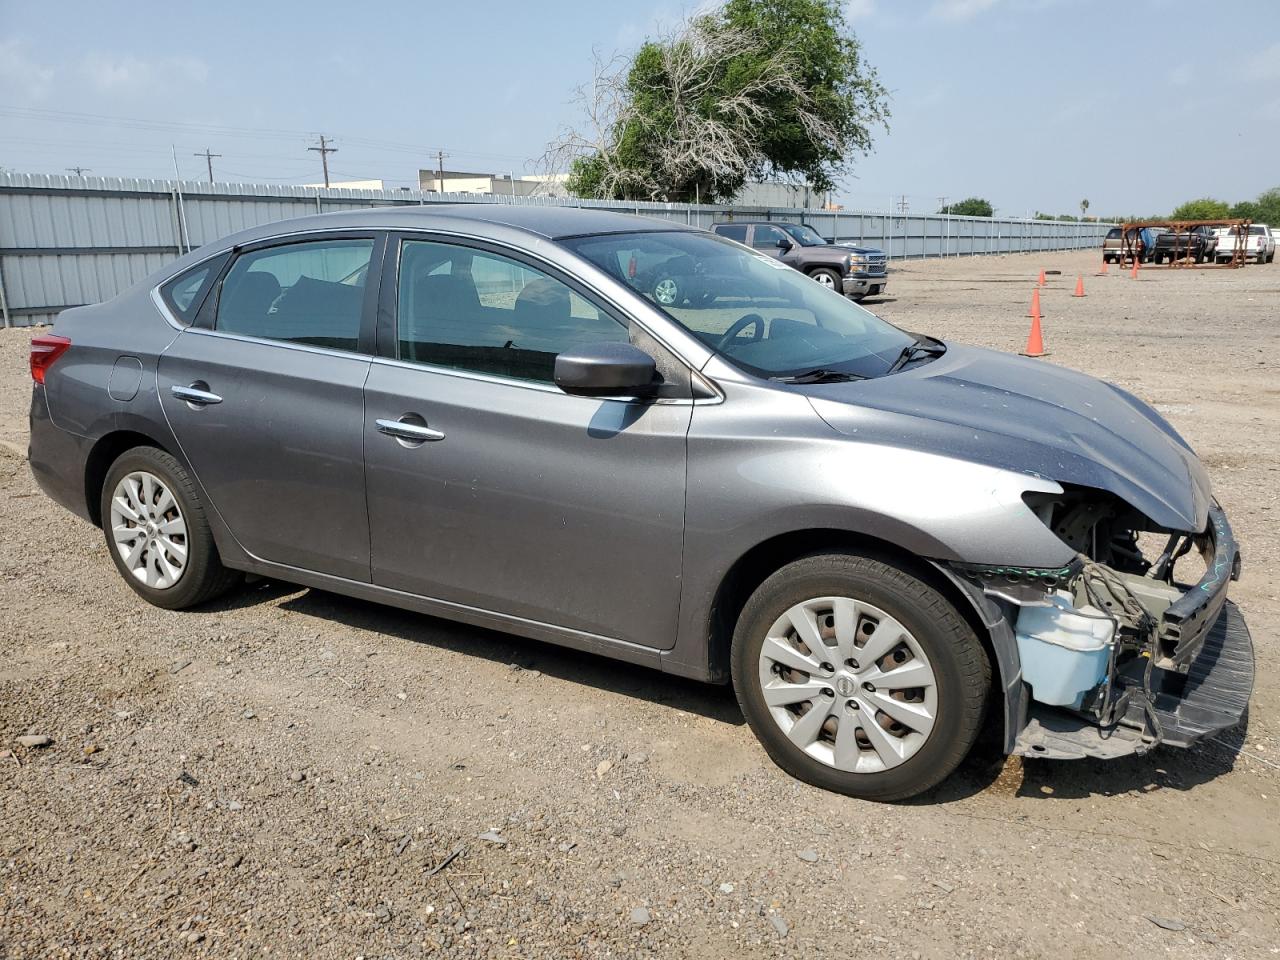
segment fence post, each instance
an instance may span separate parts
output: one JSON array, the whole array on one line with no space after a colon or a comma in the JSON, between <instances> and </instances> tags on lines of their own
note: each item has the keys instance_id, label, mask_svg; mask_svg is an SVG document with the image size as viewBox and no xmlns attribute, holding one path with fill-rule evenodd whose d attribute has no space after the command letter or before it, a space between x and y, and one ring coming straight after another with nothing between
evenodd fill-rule
<instances>
[{"instance_id":1,"label":"fence post","mask_svg":"<svg viewBox=\"0 0 1280 960\"><path fill-rule=\"evenodd\" d=\"M3 258L0 258L0 315L3 319L3 326L7 329L11 327L11 321L5 292L3 276Z\"/></svg>"}]
</instances>

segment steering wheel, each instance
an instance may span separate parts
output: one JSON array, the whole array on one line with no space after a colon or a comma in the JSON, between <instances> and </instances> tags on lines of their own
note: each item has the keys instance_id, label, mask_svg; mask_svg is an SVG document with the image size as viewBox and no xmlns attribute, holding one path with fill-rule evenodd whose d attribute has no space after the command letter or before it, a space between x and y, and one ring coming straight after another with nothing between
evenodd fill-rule
<instances>
[{"instance_id":1,"label":"steering wheel","mask_svg":"<svg viewBox=\"0 0 1280 960\"><path fill-rule=\"evenodd\" d=\"M732 324L718 342L717 349L724 350L745 329L749 326L755 326L754 334L751 338L753 342L763 339L765 332L765 322L762 316L756 313L747 313Z\"/></svg>"}]
</instances>

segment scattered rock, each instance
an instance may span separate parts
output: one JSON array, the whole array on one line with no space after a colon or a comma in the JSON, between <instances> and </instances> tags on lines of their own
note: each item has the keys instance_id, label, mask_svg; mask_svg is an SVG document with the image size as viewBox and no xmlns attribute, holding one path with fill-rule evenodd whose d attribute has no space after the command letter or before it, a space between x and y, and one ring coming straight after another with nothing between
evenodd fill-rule
<instances>
[{"instance_id":1,"label":"scattered rock","mask_svg":"<svg viewBox=\"0 0 1280 960\"><path fill-rule=\"evenodd\" d=\"M566 841L559 844L558 849L560 853L567 853L573 850L577 846L576 842L570 841Z\"/></svg>"},{"instance_id":2,"label":"scattered rock","mask_svg":"<svg viewBox=\"0 0 1280 960\"><path fill-rule=\"evenodd\" d=\"M24 735L16 738L15 742L20 746L31 749L51 746L54 742L50 736L44 735Z\"/></svg>"},{"instance_id":3,"label":"scattered rock","mask_svg":"<svg viewBox=\"0 0 1280 960\"><path fill-rule=\"evenodd\" d=\"M490 830L479 835L478 839L500 846L505 846L508 842L506 838L502 837L498 831Z\"/></svg>"},{"instance_id":4,"label":"scattered rock","mask_svg":"<svg viewBox=\"0 0 1280 960\"><path fill-rule=\"evenodd\" d=\"M647 754L642 752L630 755L627 758L630 763L638 765L647 763L648 759Z\"/></svg>"},{"instance_id":5,"label":"scattered rock","mask_svg":"<svg viewBox=\"0 0 1280 960\"><path fill-rule=\"evenodd\" d=\"M789 927L785 920L777 914L773 914L768 917L770 923L777 934L781 938L786 938L789 932Z\"/></svg>"},{"instance_id":6,"label":"scattered rock","mask_svg":"<svg viewBox=\"0 0 1280 960\"><path fill-rule=\"evenodd\" d=\"M643 907L636 907L630 913L630 922L634 925L643 925L648 924L651 920L651 915L648 909Z\"/></svg>"},{"instance_id":7,"label":"scattered rock","mask_svg":"<svg viewBox=\"0 0 1280 960\"><path fill-rule=\"evenodd\" d=\"M199 785L199 781L193 776L185 770L180 772L176 779L180 782L191 787L196 787Z\"/></svg>"},{"instance_id":8,"label":"scattered rock","mask_svg":"<svg viewBox=\"0 0 1280 960\"><path fill-rule=\"evenodd\" d=\"M1176 919L1148 916L1147 919L1157 926L1163 929L1176 932L1186 930L1186 924Z\"/></svg>"},{"instance_id":9,"label":"scattered rock","mask_svg":"<svg viewBox=\"0 0 1280 960\"><path fill-rule=\"evenodd\" d=\"M798 852L797 856L803 861L810 863L814 863L818 861L819 857L818 853L812 849L807 849Z\"/></svg>"},{"instance_id":10,"label":"scattered rock","mask_svg":"<svg viewBox=\"0 0 1280 960\"><path fill-rule=\"evenodd\" d=\"M614 824L610 831L611 835L615 837L622 837L626 832L626 828L625 824Z\"/></svg>"},{"instance_id":11,"label":"scattered rock","mask_svg":"<svg viewBox=\"0 0 1280 960\"><path fill-rule=\"evenodd\" d=\"M302 771L294 771L289 774L289 780L294 783L303 783L306 779L306 774Z\"/></svg>"},{"instance_id":12,"label":"scattered rock","mask_svg":"<svg viewBox=\"0 0 1280 960\"><path fill-rule=\"evenodd\" d=\"M723 894L732 894L735 888L733 883L725 882L719 885L719 892Z\"/></svg>"},{"instance_id":13,"label":"scattered rock","mask_svg":"<svg viewBox=\"0 0 1280 960\"><path fill-rule=\"evenodd\" d=\"M611 770L613 765L612 761L604 760L597 765L595 773L598 779L602 778Z\"/></svg>"},{"instance_id":14,"label":"scattered rock","mask_svg":"<svg viewBox=\"0 0 1280 960\"><path fill-rule=\"evenodd\" d=\"M246 720L254 719L256 715L253 710L246 709L241 713L242 718Z\"/></svg>"}]
</instances>

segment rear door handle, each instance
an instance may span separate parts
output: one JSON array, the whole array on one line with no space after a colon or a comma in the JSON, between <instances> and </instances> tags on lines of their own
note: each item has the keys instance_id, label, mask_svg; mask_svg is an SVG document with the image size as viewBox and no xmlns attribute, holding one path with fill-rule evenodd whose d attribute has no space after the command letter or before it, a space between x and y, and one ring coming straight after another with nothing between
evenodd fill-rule
<instances>
[{"instance_id":1,"label":"rear door handle","mask_svg":"<svg viewBox=\"0 0 1280 960\"><path fill-rule=\"evenodd\" d=\"M170 388L173 396L190 404L201 406L218 404L222 402L222 397L194 384L186 387L175 385Z\"/></svg>"},{"instance_id":2,"label":"rear door handle","mask_svg":"<svg viewBox=\"0 0 1280 960\"><path fill-rule=\"evenodd\" d=\"M444 433L422 423L406 420L377 419L376 424L379 431L398 440L419 444L428 441L439 441L445 439Z\"/></svg>"}]
</instances>

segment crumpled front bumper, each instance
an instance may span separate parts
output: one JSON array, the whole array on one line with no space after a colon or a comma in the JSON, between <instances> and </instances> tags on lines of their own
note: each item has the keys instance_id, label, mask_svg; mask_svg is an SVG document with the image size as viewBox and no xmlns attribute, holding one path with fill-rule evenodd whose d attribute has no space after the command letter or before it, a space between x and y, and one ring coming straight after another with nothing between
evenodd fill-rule
<instances>
[{"instance_id":1,"label":"crumpled front bumper","mask_svg":"<svg viewBox=\"0 0 1280 960\"><path fill-rule=\"evenodd\" d=\"M1017 736L1013 752L1017 754L1058 759L1109 758L1144 752L1153 746L1152 733L1158 734L1160 744L1183 748L1239 724L1245 714L1253 688L1255 670L1253 645L1247 625L1237 606L1228 600L1221 607L1186 674L1154 667L1153 714L1158 725L1153 731L1140 711L1131 711L1110 727L1100 727L1084 716L1031 702L1025 726ZM1140 676L1130 678L1140 684Z\"/></svg>"},{"instance_id":2,"label":"crumpled front bumper","mask_svg":"<svg viewBox=\"0 0 1280 960\"><path fill-rule=\"evenodd\" d=\"M1026 724L1018 734L1013 753L1054 758L1111 757L1146 751L1158 744L1183 747L1239 724L1247 709L1255 676L1255 657L1249 629L1238 607L1227 598L1229 583L1239 578L1240 560L1237 544L1222 508L1215 502L1210 506L1207 532L1210 543L1204 575L1163 612L1159 620L1148 696L1146 656L1131 661L1116 674L1117 694L1128 697L1127 705L1107 727L1087 715L1029 701Z\"/></svg>"}]
</instances>

